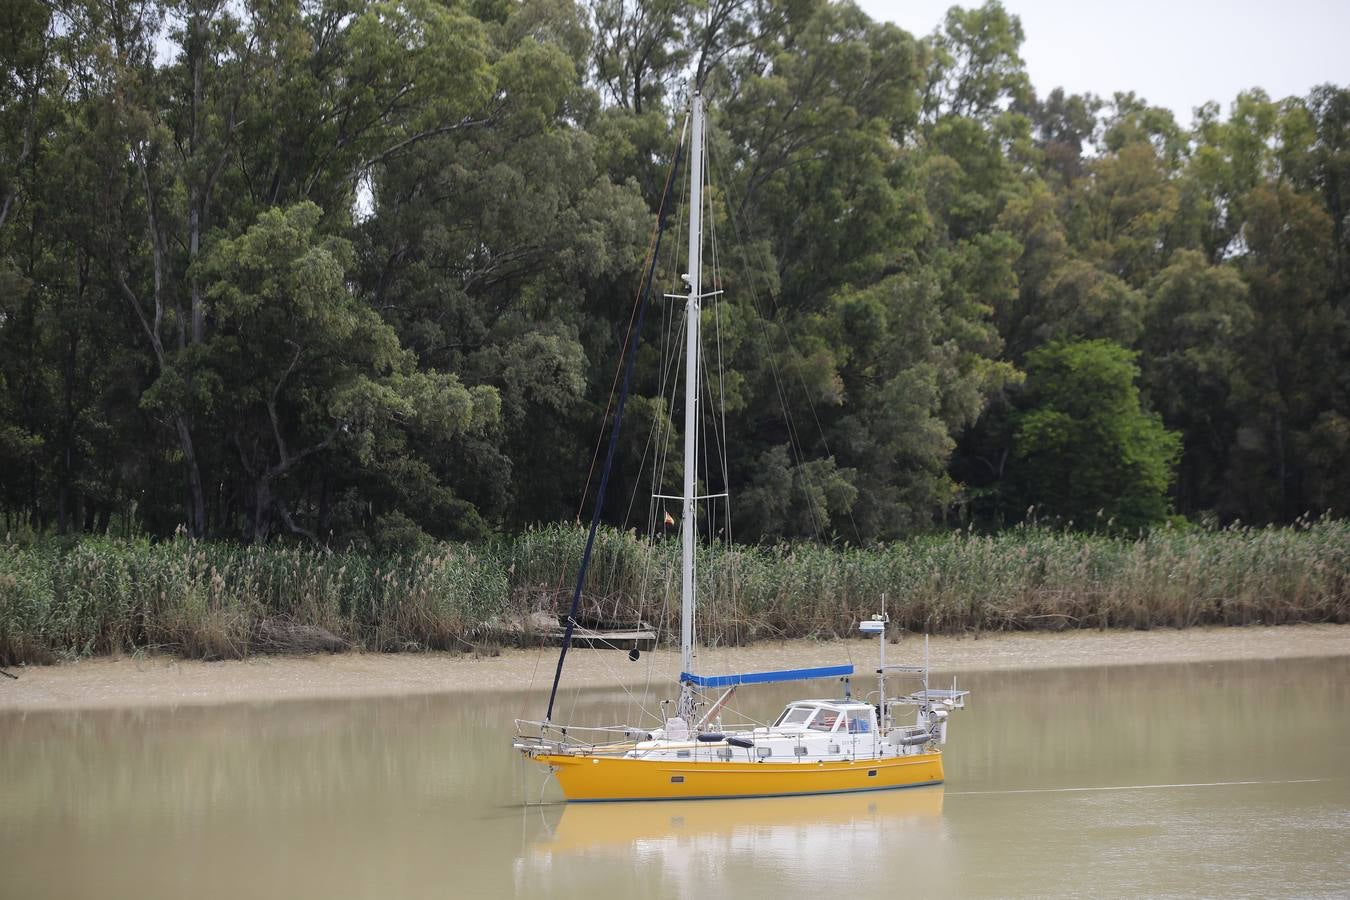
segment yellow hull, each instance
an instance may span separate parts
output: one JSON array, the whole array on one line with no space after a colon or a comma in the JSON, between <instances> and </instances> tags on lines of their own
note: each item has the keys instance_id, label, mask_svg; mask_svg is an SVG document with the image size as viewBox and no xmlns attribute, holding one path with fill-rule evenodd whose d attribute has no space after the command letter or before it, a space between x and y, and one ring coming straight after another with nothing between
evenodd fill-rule
<instances>
[{"instance_id":1,"label":"yellow hull","mask_svg":"<svg viewBox=\"0 0 1350 900\"><path fill-rule=\"evenodd\" d=\"M783 796L883 790L942 783L944 776L940 750L920 754L876 760L783 763L653 760L598 756L541 755L534 759L551 767L568 801L680 800Z\"/></svg>"}]
</instances>

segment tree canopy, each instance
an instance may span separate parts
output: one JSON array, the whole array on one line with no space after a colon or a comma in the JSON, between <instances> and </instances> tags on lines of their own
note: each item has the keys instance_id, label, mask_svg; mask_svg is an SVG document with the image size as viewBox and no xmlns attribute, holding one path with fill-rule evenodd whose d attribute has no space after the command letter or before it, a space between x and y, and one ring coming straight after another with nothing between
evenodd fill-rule
<instances>
[{"instance_id":1,"label":"tree canopy","mask_svg":"<svg viewBox=\"0 0 1350 900\"><path fill-rule=\"evenodd\" d=\"M997 2L951 12L931 36L870 19L848 0L541 0L259 3L218 0L10 0L0 13L0 509L8 527L293 540L394 547L428 536L470 538L576 517L632 314L690 83L702 85L710 107L711 210L724 293L705 310L725 419L708 424L736 540L887 540L945 524L1009 525L1033 507L1083 526L1143 527L1174 515L1271 523L1350 505L1350 90L1329 84L1280 100L1255 89L1200 108L1190 126L1127 90L1108 98L1036 91L1025 72L1022 23ZM658 348L678 333L678 309L655 313L640 356L609 521L641 524L653 467L679 464L658 448L677 408ZM667 243L657 264L657 293L675 290L679 266Z\"/></svg>"}]
</instances>

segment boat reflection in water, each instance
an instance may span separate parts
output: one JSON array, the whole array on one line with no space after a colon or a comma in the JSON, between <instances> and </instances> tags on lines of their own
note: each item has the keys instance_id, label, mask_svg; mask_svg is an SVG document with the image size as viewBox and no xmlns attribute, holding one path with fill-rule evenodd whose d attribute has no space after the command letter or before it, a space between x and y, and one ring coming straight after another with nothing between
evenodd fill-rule
<instances>
[{"instance_id":1,"label":"boat reflection in water","mask_svg":"<svg viewBox=\"0 0 1350 900\"><path fill-rule=\"evenodd\" d=\"M881 852L889 857L885 869L891 871L897 860L913 859L915 870L940 870L946 837L942 813L944 788L938 785L908 789L809 796L700 801L568 804L547 808L537 838L526 845L516 867L516 888L519 893L547 884L555 891L564 884L563 896L581 895L599 870L613 888L614 862L626 860L630 887L658 887L661 894L723 896L732 891L801 888L814 883L843 887L841 862L847 871L846 881L855 889L867 886L875 877L880 888L883 868L865 862Z\"/></svg>"}]
</instances>

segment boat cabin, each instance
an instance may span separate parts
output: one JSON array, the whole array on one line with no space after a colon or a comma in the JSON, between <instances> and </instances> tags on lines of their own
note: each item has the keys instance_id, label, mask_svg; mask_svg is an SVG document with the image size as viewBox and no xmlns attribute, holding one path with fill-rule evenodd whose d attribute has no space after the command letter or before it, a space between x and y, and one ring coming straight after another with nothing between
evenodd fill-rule
<instances>
[{"instance_id":1,"label":"boat cabin","mask_svg":"<svg viewBox=\"0 0 1350 900\"><path fill-rule=\"evenodd\" d=\"M799 700L789 704L770 728L771 732L779 734L834 733L865 734L874 732L876 728L876 709L869 704L844 700Z\"/></svg>"}]
</instances>

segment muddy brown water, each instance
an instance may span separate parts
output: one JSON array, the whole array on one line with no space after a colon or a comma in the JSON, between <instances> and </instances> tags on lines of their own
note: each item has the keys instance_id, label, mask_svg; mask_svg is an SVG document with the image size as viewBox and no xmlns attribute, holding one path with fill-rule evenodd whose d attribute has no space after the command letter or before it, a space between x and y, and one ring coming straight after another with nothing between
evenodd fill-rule
<instances>
[{"instance_id":1,"label":"muddy brown water","mask_svg":"<svg viewBox=\"0 0 1350 900\"><path fill-rule=\"evenodd\" d=\"M1350 892L1350 657L967 674L960 685L975 691L969 709L953 713L944 787L808 798L655 804L562 805L534 768L522 764L508 747L512 718L542 713L540 694L492 693L171 708L0 714L0 897L188 897L547 897L1018 896L1343 896ZM563 710L581 721L620 721L634 704L624 691L591 689L564 695ZM740 700L747 714L768 716L802 691L789 685ZM834 686L817 682L806 693L827 694Z\"/></svg>"}]
</instances>

